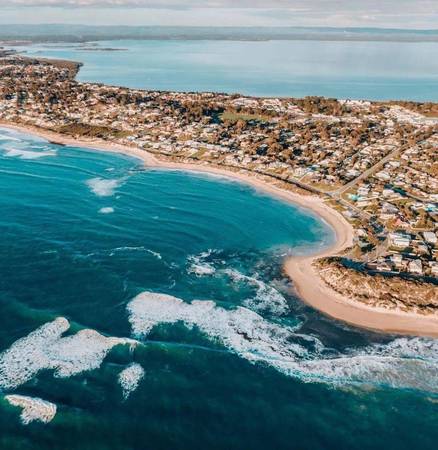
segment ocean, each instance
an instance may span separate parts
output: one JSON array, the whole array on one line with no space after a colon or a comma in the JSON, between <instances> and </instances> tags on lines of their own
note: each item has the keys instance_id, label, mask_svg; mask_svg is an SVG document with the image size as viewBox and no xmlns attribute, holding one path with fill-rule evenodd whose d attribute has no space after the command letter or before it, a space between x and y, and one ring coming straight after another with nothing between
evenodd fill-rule
<instances>
[{"instance_id":1,"label":"ocean","mask_svg":"<svg viewBox=\"0 0 438 450\"><path fill-rule=\"evenodd\" d=\"M361 42L305 41L241 41L155 40L135 41L123 40L119 41L103 41L92 44L41 44L17 48L30 55L69 59L85 63L78 76L79 81L99 82L136 88L177 91L209 91L264 96L299 97L317 95L340 98L379 100L397 99L423 101L438 101L438 42Z\"/></svg>"},{"instance_id":2,"label":"ocean","mask_svg":"<svg viewBox=\"0 0 438 450\"><path fill-rule=\"evenodd\" d=\"M118 154L55 145L26 134L0 128L0 316L0 449L264 449L422 449L435 449L438 436L438 340L390 336L357 329L327 318L302 303L293 293L293 287L281 272L284 256L306 252L333 243L333 231L310 212L271 197L244 184L223 177L177 171L148 169L138 160ZM11 405L8 395L25 396L27 410Z\"/></svg>"}]
</instances>

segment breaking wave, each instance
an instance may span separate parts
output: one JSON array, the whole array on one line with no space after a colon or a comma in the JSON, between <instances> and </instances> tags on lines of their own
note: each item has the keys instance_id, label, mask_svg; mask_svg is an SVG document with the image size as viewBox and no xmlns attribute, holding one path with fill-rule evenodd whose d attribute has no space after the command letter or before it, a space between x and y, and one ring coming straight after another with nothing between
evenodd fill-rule
<instances>
[{"instance_id":1,"label":"breaking wave","mask_svg":"<svg viewBox=\"0 0 438 450\"><path fill-rule=\"evenodd\" d=\"M216 271L216 270L211 264L207 263L192 263L188 269L188 273L192 273L196 275L197 276L204 276L213 275Z\"/></svg>"},{"instance_id":2,"label":"breaking wave","mask_svg":"<svg viewBox=\"0 0 438 450\"><path fill-rule=\"evenodd\" d=\"M140 382L144 376L145 372L143 368L140 364L136 363L131 363L127 368L120 372L118 379L123 392L123 396L126 400L132 392L136 390Z\"/></svg>"},{"instance_id":3,"label":"breaking wave","mask_svg":"<svg viewBox=\"0 0 438 450\"><path fill-rule=\"evenodd\" d=\"M6 395L5 398L11 405L22 408L20 416L22 423L26 425L34 421L39 421L45 423L52 421L56 414L57 410L57 406L50 402L37 398L19 395Z\"/></svg>"},{"instance_id":4,"label":"breaking wave","mask_svg":"<svg viewBox=\"0 0 438 450\"><path fill-rule=\"evenodd\" d=\"M224 261L221 256L221 251L210 249L197 255L190 255L187 260L188 263L187 272L195 275L199 277L216 275L221 276L226 275L235 285L243 284L255 289L255 295L242 303L247 307L257 312L263 312L277 315L281 315L287 313L289 308L286 298L276 289L255 276L247 276L235 269L223 269Z\"/></svg>"},{"instance_id":5,"label":"breaking wave","mask_svg":"<svg viewBox=\"0 0 438 450\"><path fill-rule=\"evenodd\" d=\"M123 180L117 179L105 179L98 177L90 179L85 182L94 194L100 197L108 197L114 195L115 190L122 184Z\"/></svg>"},{"instance_id":6,"label":"breaking wave","mask_svg":"<svg viewBox=\"0 0 438 450\"><path fill-rule=\"evenodd\" d=\"M20 139L17 138L10 135L2 134L0 134L0 140L8 140L13 141L20 142Z\"/></svg>"},{"instance_id":7,"label":"breaking wave","mask_svg":"<svg viewBox=\"0 0 438 450\"><path fill-rule=\"evenodd\" d=\"M112 249L109 255L112 256L119 252L144 252L148 253L153 256L157 259L161 260L163 256L159 253L147 248L143 246L122 246L124 247L119 247Z\"/></svg>"},{"instance_id":8,"label":"breaking wave","mask_svg":"<svg viewBox=\"0 0 438 450\"><path fill-rule=\"evenodd\" d=\"M150 254L156 258L160 260L162 260L162 255L158 252L152 251L154 250L146 249L146 252Z\"/></svg>"},{"instance_id":9,"label":"breaking wave","mask_svg":"<svg viewBox=\"0 0 438 450\"><path fill-rule=\"evenodd\" d=\"M216 271L216 270L212 263L207 262L206 259L212 255L213 251L210 249L205 252L200 253L199 255L195 255L189 256L187 260L189 264L187 271L189 273L195 274L197 276L206 276L213 275Z\"/></svg>"},{"instance_id":10,"label":"breaking wave","mask_svg":"<svg viewBox=\"0 0 438 450\"><path fill-rule=\"evenodd\" d=\"M238 283L244 282L256 288L256 294L255 296L244 301L244 305L249 308L258 312L267 312L272 314L281 315L287 313L289 309L286 298L276 289L257 278L245 275L238 271L233 269L226 269L225 272L233 282Z\"/></svg>"},{"instance_id":11,"label":"breaking wave","mask_svg":"<svg viewBox=\"0 0 438 450\"><path fill-rule=\"evenodd\" d=\"M100 215L101 214L110 214L114 212L114 208L112 207L104 207L99 210Z\"/></svg>"},{"instance_id":12,"label":"breaking wave","mask_svg":"<svg viewBox=\"0 0 438 450\"><path fill-rule=\"evenodd\" d=\"M120 344L134 345L135 341L129 339L106 337L91 329L84 329L73 335L62 337L62 335L71 327L67 319L61 317L43 325L25 337L18 340L8 349L0 354L0 389L14 389L30 380L42 370L48 369L53 370L56 377L69 377L82 372L99 368L104 359L113 347Z\"/></svg>"},{"instance_id":13,"label":"breaking wave","mask_svg":"<svg viewBox=\"0 0 438 450\"><path fill-rule=\"evenodd\" d=\"M371 345L360 349L347 349L341 353L327 347L316 337L299 333L299 327L292 327L267 321L257 313L242 307L228 310L218 306L212 301L194 301L187 303L178 298L163 294L144 292L135 297L128 305L129 320L135 336L145 336L158 324L182 322L188 327L196 327L209 338L220 343L229 349L252 363L262 363L268 365L285 374L309 382L315 381L333 384L369 383L394 387L410 388L438 392L438 341L419 338L398 338L388 344Z\"/></svg>"},{"instance_id":14,"label":"breaking wave","mask_svg":"<svg viewBox=\"0 0 438 450\"><path fill-rule=\"evenodd\" d=\"M36 151L17 149L7 149L5 155L8 157L14 157L25 160L31 160L46 157L52 156L56 156L57 154L56 150L48 150Z\"/></svg>"}]
</instances>

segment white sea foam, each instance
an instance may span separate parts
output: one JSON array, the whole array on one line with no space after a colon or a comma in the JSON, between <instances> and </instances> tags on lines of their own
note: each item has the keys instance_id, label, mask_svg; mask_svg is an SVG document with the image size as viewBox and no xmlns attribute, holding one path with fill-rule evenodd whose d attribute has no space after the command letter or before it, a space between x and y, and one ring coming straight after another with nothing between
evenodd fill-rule
<instances>
[{"instance_id":1,"label":"white sea foam","mask_svg":"<svg viewBox=\"0 0 438 450\"><path fill-rule=\"evenodd\" d=\"M210 276L214 274L216 270L213 264L205 261L214 251L210 249L207 251L201 253L197 255L193 255L189 256L187 260L189 264L187 271L188 273L192 273L199 277L204 276Z\"/></svg>"},{"instance_id":2,"label":"white sea foam","mask_svg":"<svg viewBox=\"0 0 438 450\"><path fill-rule=\"evenodd\" d=\"M247 299L243 305L258 312L268 312L279 315L286 313L289 309L286 299L278 290L259 279L245 275L234 269L227 269L223 271L234 283L246 283L256 288L256 295L252 298ZM208 262L208 258L214 253L214 250L210 249L197 255L188 256L188 261L189 265L187 271L188 273L192 273L199 277L214 275L217 271L212 262Z\"/></svg>"},{"instance_id":3,"label":"white sea foam","mask_svg":"<svg viewBox=\"0 0 438 450\"><path fill-rule=\"evenodd\" d=\"M212 265L208 263L204 263L200 264L192 263L188 269L188 272L194 274L198 276L205 276L212 275L214 274L216 270L215 269Z\"/></svg>"},{"instance_id":4,"label":"white sea foam","mask_svg":"<svg viewBox=\"0 0 438 450\"><path fill-rule=\"evenodd\" d=\"M197 326L201 332L253 363L265 363L287 375L299 378L307 382L315 381L333 384L358 383L367 383L382 384L396 387L415 388L438 392L438 340L398 338L388 344L371 345L361 349L353 349L340 353L326 347L315 337L299 334L295 328L270 322L254 312L242 307L229 310L219 307L212 301L193 301L189 303L168 295L144 292L133 299L128 305L129 320L135 335L146 336L156 324L182 322L189 327Z\"/></svg>"},{"instance_id":5,"label":"white sea foam","mask_svg":"<svg viewBox=\"0 0 438 450\"><path fill-rule=\"evenodd\" d=\"M288 304L286 299L278 290L259 279L254 277L247 276L234 269L226 269L225 273L229 276L231 280L237 283L243 282L255 287L257 291L254 297L246 300L244 303L245 306L253 310L260 312L267 312L278 315L285 314L289 309Z\"/></svg>"},{"instance_id":6,"label":"white sea foam","mask_svg":"<svg viewBox=\"0 0 438 450\"><path fill-rule=\"evenodd\" d=\"M114 252L134 251L147 251L147 248L143 246L124 246L120 247L117 247L112 250Z\"/></svg>"},{"instance_id":7,"label":"white sea foam","mask_svg":"<svg viewBox=\"0 0 438 450\"><path fill-rule=\"evenodd\" d=\"M20 416L22 423L26 425L34 421L39 421L45 423L49 423L55 417L57 410L56 404L37 398L19 395L6 395L5 398L11 405L22 408Z\"/></svg>"},{"instance_id":8,"label":"white sea foam","mask_svg":"<svg viewBox=\"0 0 438 450\"><path fill-rule=\"evenodd\" d=\"M30 380L42 370L46 369L53 370L56 377L69 377L82 372L99 368L103 360L114 346L121 344L134 345L135 341L129 339L106 337L91 329L84 329L73 335L65 337L61 337L71 326L65 318L60 317L51 322L45 324L26 336L18 340L8 349L0 355L0 389L14 389Z\"/></svg>"},{"instance_id":9,"label":"white sea foam","mask_svg":"<svg viewBox=\"0 0 438 450\"><path fill-rule=\"evenodd\" d=\"M162 255L158 252L152 251L154 250L146 249L147 252L156 258L160 260L162 259Z\"/></svg>"},{"instance_id":10,"label":"white sea foam","mask_svg":"<svg viewBox=\"0 0 438 450\"><path fill-rule=\"evenodd\" d=\"M51 156L56 156L57 154L56 150L48 150L36 151L17 149L7 149L5 155L8 157L16 157L20 159L27 160L31 160Z\"/></svg>"},{"instance_id":11,"label":"white sea foam","mask_svg":"<svg viewBox=\"0 0 438 450\"><path fill-rule=\"evenodd\" d=\"M419 359L408 359L397 357L385 356L378 353L374 354L359 354L345 355L330 359L316 359L312 361L303 361L296 367L286 364L280 364L278 368L283 370L286 374L298 376L305 381L324 381L336 384L345 384L345 382L382 384L394 387L412 388L435 392L438 392L438 366L437 361L423 361Z\"/></svg>"},{"instance_id":12,"label":"white sea foam","mask_svg":"<svg viewBox=\"0 0 438 450\"><path fill-rule=\"evenodd\" d=\"M102 207L99 211L100 214L110 214L114 212L114 208L112 207Z\"/></svg>"},{"instance_id":13,"label":"white sea foam","mask_svg":"<svg viewBox=\"0 0 438 450\"><path fill-rule=\"evenodd\" d=\"M184 322L188 327L196 326L209 337L221 342L249 360L258 361L263 354L277 358L281 356L288 356L292 358L307 352L301 345L288 344L287 340L294 332L293 327L279 326L267 321L256 313L248 309L240 307L230 310L219 307L212 301L194 301L187 303L180 299L167 295L148 292L144 292L135 297L128 305L129 320L134 334L140 336L147 335L154 326L161 323L174 323L180 321Z\"/></svg>"},{"instance_id":14,"label":"white sea foam","mask_svg":"<svg viewBox=\"0 0 438 450\"><path fill-rule=\"evenodd\" d=\"M20 139L17 138L13 136L4 134L0 134L0 140L7 140L20 142Z\"/></svg>"},{"instance_id":15,"label":"white sea foam","mask_svg":"<svg viewBox=\"0 0 438 450\"><path fill-rule=\"evenodd\" d=\"M427 359L429 358L438 360L438 340L434 340L421 338L405 338L396 339L387 344L383 345L377 344L368 348L369 353L378 353L383 356L395 356L403 358L423 358Z\"/></svg>"},{"instance_id":16,"label":"white sea foam","mask_svg":"<svg viewBox=\"0 0 438 450\"><path fill-rule=\"evenodd\" d=\"M150 254L156 258L160 260L162 259L162 255L159 253L147 248L143 246L125 246L121 247L118 247L111 250L110 256L114 256L117 252L127 252L131 251L135 252L139 251L140 252L145 252Z\"/></svg>"},{"instance_id":17,"label":"white sea foam","mask_svg":"<svg viewBox=\"0 0 438 450\"><path fill-rule=\"evenodd\" d=\"M97 177L87 180L86 183L94 194L100 197L108 197L113 195L116 188L117 188L122 184L122 180L118 179L105 179Z\"/></svg>"},{"instance_id":18,"label":"white sea foam","mask_svg":"<svg viewBox=\"0 0 438 450\"><path fill-rule=\"evenodd\" d=\"M136 390L140 382L144 376L145 372L143 368L140 364L136 363L131 363L127 368L120 372L118 379L123 391L123 396L126 400L132 392Z\"/></svg>"}]
</instances>

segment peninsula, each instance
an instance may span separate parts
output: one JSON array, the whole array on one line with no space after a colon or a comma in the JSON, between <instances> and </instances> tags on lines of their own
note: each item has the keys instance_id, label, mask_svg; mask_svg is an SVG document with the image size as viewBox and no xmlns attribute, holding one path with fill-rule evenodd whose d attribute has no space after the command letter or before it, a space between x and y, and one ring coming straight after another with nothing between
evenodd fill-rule
<instances>
[{"instance_id":1,"label":"peninsula","mask_svg":"<svg viewBox=\"0 0 438 450\"><path fill-rule=\"evenodd\" d=\"M54 142L127 152L144 159L148 165L217 172L231 175L315 211L335 229L338 242L331 248L310 256L293 256L285 262L285 271L293 280L299 294L305 301L328 315L355 325L389 332L438 336L438 104L397 101L387 102L356 101L309 97L302 99L280 98L259 98L213 93L182 93L149 91L77 82L75 77L80 67L79 63L35 59L6 54L0 60L0 123L42 135Z\"/></svg>"}]
</instances>

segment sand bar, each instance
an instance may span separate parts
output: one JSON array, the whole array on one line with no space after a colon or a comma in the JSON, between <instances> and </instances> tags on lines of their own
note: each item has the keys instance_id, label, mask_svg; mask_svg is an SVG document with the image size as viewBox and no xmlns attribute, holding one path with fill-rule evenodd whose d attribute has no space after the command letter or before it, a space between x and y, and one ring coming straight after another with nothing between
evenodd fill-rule
<instances>
[{"instance_id":1,"label":"sand bar","mask_svg":"<svg viewBox=\"0 0 438 450\"><path fill-rule=\"evenodd\" d=\"M32 126L0 122L0 127L10 128L20 132L37 135L54 143L125 154L142 159L146 166L153 168L171 169L215 174L236 179L281 199L310 210L328 223L335 231L336 239L333 245L317 252L302 256L290 257L285 262L284 271L292 280L301 299L319 311L335 319L343 321L351 325L388 333L438 337L438 317L410 313L382 308L374 308L342 296L325 284L312 264L317 258L336 255L353 245L354 233L353 228L340 213L330 207L320 198L308 195L302 195L282 189L249 173L237 172L204 164L179 163L160 160L154 155L136 147L112 143L99 139L77 139Z\"/></svg>"}]
</instances>

